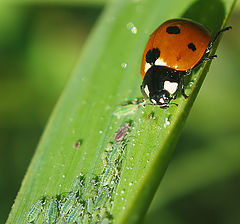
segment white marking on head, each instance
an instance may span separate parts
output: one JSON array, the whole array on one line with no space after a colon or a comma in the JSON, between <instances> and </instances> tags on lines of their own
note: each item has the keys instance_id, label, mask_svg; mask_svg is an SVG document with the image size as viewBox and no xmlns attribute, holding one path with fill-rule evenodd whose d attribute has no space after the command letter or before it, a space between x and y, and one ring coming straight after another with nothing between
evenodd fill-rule
<instances>
[{"instance_id":1,"label":"white marking on head","mask_svg":"<svg viewBox=\"0 0 240 224\"><path fill-rule=\"evenodd\" d=\"M148 70L149 69L151 68L151 64L150 63L146 63L144 69L145 74Z\"/></svg>"},{"instance_id":2,"label":"white marking on head","mask_svg":"<svg viewBox=\"0 0 240 224\"><path fill-rule=\"evenodd\" d=\"M153 99L150 100L155 104L157 104L157 102Z\"/></svg>"},{"instance_id":3,"label":"white marking on head","mask_svg":"<svg viewBox=\"0 0 240 224\"><path fill-rule=\"evenodd\" d=\"M160 66L166 66L167 64L163 59L159 58L155 61L155 65Z\"/></svg>"},{"instance_id":4,"label":"white marking on head","mask_svg":"<svg viewBox=\"0 0 240 224\"><path fill-rule=\"evenodd\" d=\"M178 83L176 82L165 81L164 84L164 89L167 90L170 94L174 94L177 90L178 86Z\"/></svg>"},{"instance_id":5,"label":"white marking on head","mask_svg":"<svg viewBox=\"0 0 240 224\"><path fill-rule=\"evenodd\" d=\"M150 94L147 84L144 89L144 91L149 98L149 92Z\"/></svg>"},{"instance_id":6,"label":"white marking on head","mask_svg":"<svg viewBox=\"0 0 240 224\"><path fill-rule=\"evenodd\" d=\"M163 98L160 98L159 102L163 104L164 102Z\"/></svg>"}]
</instances>

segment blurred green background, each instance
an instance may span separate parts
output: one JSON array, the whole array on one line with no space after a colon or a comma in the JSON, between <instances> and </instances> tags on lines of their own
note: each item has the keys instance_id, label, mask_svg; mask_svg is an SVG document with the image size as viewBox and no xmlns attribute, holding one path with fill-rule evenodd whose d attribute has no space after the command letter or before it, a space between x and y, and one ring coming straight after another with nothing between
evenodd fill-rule
<instances>
[{"instance_id":1,"label":"blurred green background","mask_svg":"<svg viewBox=\"0 0 240 224\"><path fill-rule=\"evenodd\" d=\"M0 155L0 224L5 222L22 180L49 116L81 53L81 49L87 39L89 33L103 10L104 3L95 4L69 5L43 4L0 4ZM238 4L233 13L228 24L233 25L233 30L224 34L223 38L217 51L218 57L212 64L206 79L185 126L184 130L175 151L174 157L146 217L146 223L166 223L170 224L191 223L235 223L240 223L240 192L240 121L239 117L240 105L239 97L240 69L240 38L240 4Z\"/></svg>"}]
</instances>

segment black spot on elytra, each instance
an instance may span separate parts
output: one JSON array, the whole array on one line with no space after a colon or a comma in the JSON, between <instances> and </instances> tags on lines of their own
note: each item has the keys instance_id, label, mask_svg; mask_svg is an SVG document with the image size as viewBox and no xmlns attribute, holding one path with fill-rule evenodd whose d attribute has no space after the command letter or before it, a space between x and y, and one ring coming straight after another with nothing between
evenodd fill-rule
<instances>
[{"instance_id":1,"label":"black spot on elytra","mask_svg":"<svg viewBox=\"0 0 240 224\"><path fill-rule=\"evenodd\" d=\"M153 48L153 49L148 51L146 55L146 62L152 65L156 62L155 61L159 58L160 54L160 50L157 48Z\"/></svg>"},{"instance_id":2,"label":"black spot on elytra","mask_svg":"<svg viewBox=\"0 0 240 224\"><path fill-rule=\"evenodd\" d=\"M196 47L193 43L189 43L188 46L188 48L192 50L193 51L197 50L196 49Z\"/></svg>"},{"instance_id":3,"label":"black spot on elytra","mask_svg":"<svg viewBox=\"0 0 240 224\"><path fill-rule=\"evenodd\" d=\"M180 32L180 28L177 26L169 26L168 28L167 26L166 32L169 34L179 34Z\"/></svg>"}]
</instances>

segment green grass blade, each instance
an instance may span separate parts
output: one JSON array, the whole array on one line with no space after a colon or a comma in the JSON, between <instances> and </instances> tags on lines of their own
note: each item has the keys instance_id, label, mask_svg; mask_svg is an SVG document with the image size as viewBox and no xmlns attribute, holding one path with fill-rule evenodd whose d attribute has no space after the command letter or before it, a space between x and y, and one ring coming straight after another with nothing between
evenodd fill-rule
<instances>
[{"instance_id":1,"label":"green grass blade","mask_svg":"<svg viewBox=\"0 0 240 224\"><path fill-rule=\"evenodd\" d=\"M240 169L239 160L240 153L238 149L239 142L239 138L235 136L226 136L226 138L221 140L216 144L215 142L210 144L206 147L193 151L189 152L187 156L181 156L172 162L162 182L160 187L157 192L152 203L150 212L154 213L158 209L160 209L165 206L183 197L206 187L215 183L223 182L238 174ZM152 216L149 214L149 218Z\"/></svg>"},{"instance_id":2,"label":"green grass blade","mask_svg":"<svg viewBox=\"0 0 240 224\"><path fill-rule=\"evenodd\" d=\"M44 196L49 199L48 204L48 219L55 220L56 211L53 202L59 199L67 200L64 195L70 196L74 180L82 173L85 180L78 197L76 205L84 202L89 215L93 213L91 198L98 197L105 188L105 184L112 164L103 160L104 152L109 157L108 145L112 141L115 147L119 147L114 138L117 131L124 123L129 122L131 131L126 137L126 145L121 145L124 151L120 156L116 155L114 174L109 174L115 177L119 177L114 184L114 190L108 190L108 196L112 201L110 212L115 223L138 223L143 217L148 207L166 169L185 120L196 97L210 64L206 63L190 77L186 90L190 97L186 100L180 96L176 101L180 106L172 106L165 110L155 107L138 108L132 113L118 117L113 115L114 111L125 101L134 99L140 96L139 88L141 81L139 71L142 52L149 35L159 24L168 19L179 17L188 17L204 24L214 32L218 31L226 21L231 11L234 0L211 1L213 7L209 7L209 1L181 1L173 0L169 2L156 0L148 1L124 1L120 0L111 2L105 10L89 40L72 78L65 89L49 121L38 148L25 177L7 223L25 223L27 215L33 204ZM70 219L74 220L78 210L74 210ZM91 180L96 182L91 186ZM42 216L37 223L41 223Z\"/></svg>"},{"instance_id":3,"label":"green grass blade","mask_svg":"<svg viewBox=\"0 0 240 224\"><path fill-rule=\"evenodd\" d=\"M5 4L14 4L33 5L37 4L38 5L52 5L57 6L61 5L68 6L91 6L95 7L98 6L103 6L109 1L107 0L13 0L9 1L5 0L0 1Z\"/></svg>"}]
</instances>

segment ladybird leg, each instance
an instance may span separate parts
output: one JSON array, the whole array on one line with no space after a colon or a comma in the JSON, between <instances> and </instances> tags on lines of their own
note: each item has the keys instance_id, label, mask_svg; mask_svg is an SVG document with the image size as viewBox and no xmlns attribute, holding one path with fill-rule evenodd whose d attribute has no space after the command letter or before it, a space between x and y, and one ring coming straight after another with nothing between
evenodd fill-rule
<instances>
[{"instance_id":1,"label":"ladybird leg","mask_svg":"<svg viewBox=\"0 0 240 224\"><path fill-rule=\"evenodd\" d=\"M143 85L141 85L140 88L142 94L145 100L147 100L149 97L145 91Z\"/></svg>"},{"instance_id":2,"label":"ladybird leg","mask_svg":"<svg viewBox=\"0 0 240 224\"><path fill-rule=\"evenodd\" d=\"M171 97L171 100L175 100L176 99L178 94L177 93L175 94Z\"/></svg>"},{"instance_id":3,"label":"ladybird leg","mask_svg":"<svg viewBox=\"0 0 240 224\"><path fill-rule=\"evenodd\" d=\"M211 60L218 57L216 56L218 55L213 55L211 56L210 56L203 58L203 61L207 61Z\"/></svg>"},{"instance_id":4,"label":"ladybird leg","mask_svg":"<svg viewBox=\"0 0 240 224\"><path fill-rule=\"evenodd\" d=\"M185 93L184 79L184 75L181 75L180 78L181 92L181 93L184 97L186 100L188 97Z\"/></svg>"},{"instance_id":5,"label":"ladybird leg","mask_svg":"<svg viewBox=\"0 0 240 224\"><path fill-rule=\"evenodd\" d=\"M210 56L206 56L201 59L198 63L198 64L194 66L194 68L199 67L203 62L211 60L218 57L216 56L218 55L212 55ZM187 70L186 75L187 75L191 74L191 70L189 70L189 73Z\"/></svg>"},{"instance_id":6,"label":"ladybird leg","mask_svg":"<svg viewBox=\"0 0 240 224\"><path fill-rule=\"evenodd\" d=\"M190 75L192 71L192 69L188 69L190 70L186 70L184 75L182 76L186 75Z\"/></svg>"},{"instance_id":7,"label":"ladybird leg","mask_svg":"<svg viewBox=\"0 0 240 224\"><path fill-rule=\"evenodd\" d=\"M209 53L211 49L212 48L214 43L218 38L221 33L231 29L233 28L230 26L227 27L217 32L215 36L211 42L210 42L208 47L207 48L205 53Z\"/></svg>"}]
</instances>

